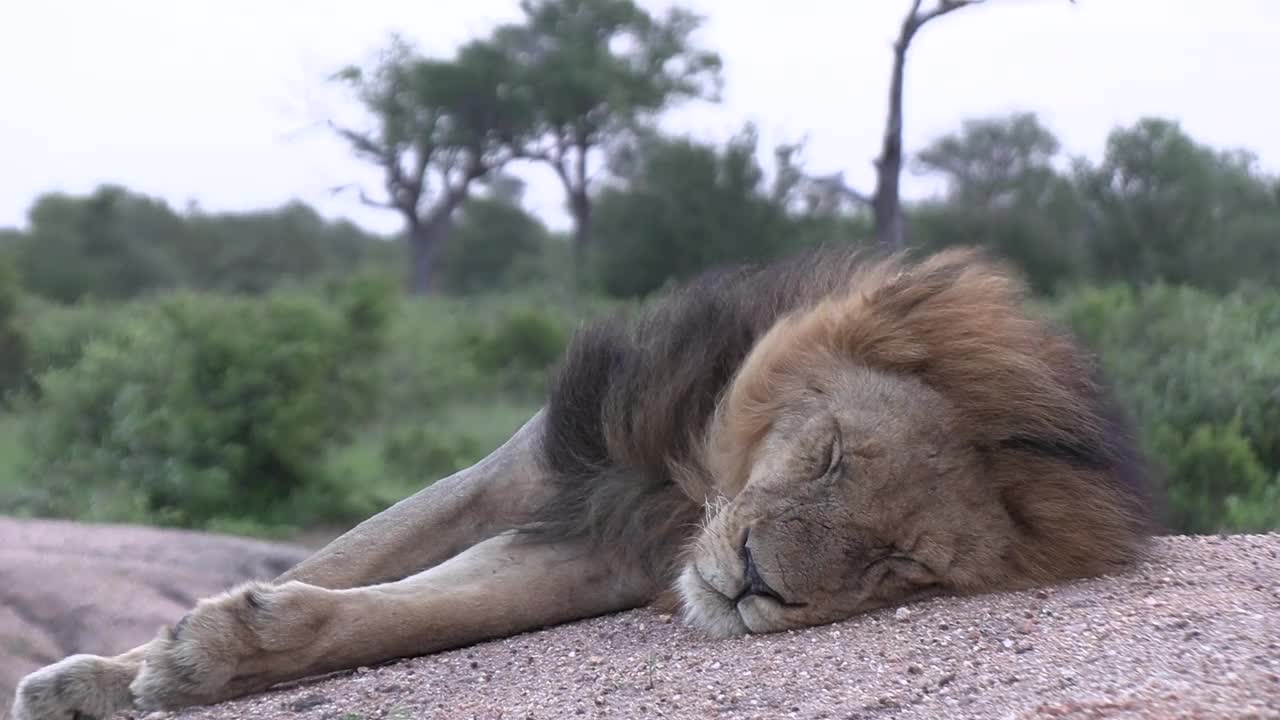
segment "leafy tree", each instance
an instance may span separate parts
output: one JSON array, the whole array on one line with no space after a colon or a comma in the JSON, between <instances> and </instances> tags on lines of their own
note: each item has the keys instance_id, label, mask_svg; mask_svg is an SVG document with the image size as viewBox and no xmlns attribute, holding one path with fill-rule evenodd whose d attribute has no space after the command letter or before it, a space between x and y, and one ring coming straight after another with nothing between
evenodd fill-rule
<instances>
[{"instance_id":1,"label":"leafy tree","mask_svg":"<svg viewBox=\"0 0 1280 720\"><path fill-rule=\"evenodd\" d=\"M547 230L540 220L524 209L520 203L523 187L519 180L506 176L500 176L488 196L469 199L462 207L456 230L445 244L441 260L443 288L451 293L470 294L507 286L517 279L512 276L530 263L540 254L547 240Z\"/></svg>"},{"instance_id":2,"label":"leafy tree","mask_svg":"<svg viewBox=\"0 0 1280 720\"><path fill-rule=\"evenodd\" d=\"M1091 249L1102 278L1135 281L1161 280L1212 287L1231 287L1240 278L1257 276L1260 272L1275 276L1275 264L1258 268L1257 261L1276 258L1280 238L1270 233L1280 209L1268 187L1271 180L1259 174L1254 157L1241 152L1220 152L1196 142L1175 121L1147 117L1127 128L1118 128L1110 134L1101 163L1095 166L1083 161L1077 164L1075 179L1089 216ZM1243 250L1238 262L1232 256Z\"/></svg>"},{"instance_id":3,"label":"leafy tree","mask_svg":"<svg viewBox=\"0 0 1280 720\"><path fill-rule=\"evenodd\" d=\"M11 262L15 262L20 248L25 239L25 235L20 230L13 228L0 228L0 257L4 257Z\"/></svg>"},{"instance_id":4,"label":"leafy tree","mask_svg":"<svg viewBox=\"0 0 1280 720\"><path fill-rule=\"evenodd\" d=\"M417 295L432 291L438 253L451 232L455 211L468 199L473 183L508 161L511 147L520 145L529 117L522 93L512 92L515 69L509 56L488 43L472 42L461 48L454 58L446 60L421 57L401 38L394 38L374 67L368 70L350 65L335 76L347 85L374 121L371 131L334 126L358 156L378 166L384 172L385 198L374 198L360 191L363 202L398 212L404 219L409 253L408 290Z\"/></svg>"},{"instance_id":5,"label":"leafy tree","mask_svg":"<svg viewBox=\"0 0 1280 720\"><path fill-rule=\"evenodd\" d=\"M172 249L183 233L181 218L160 201L134 193L116 185L103 185L87 196L80 197L57 193L46 194L37 199L28 214L30 229L19 253L19 268L27 286L34 293L57 300L72 301L87 296L111 299L130 297L152 289L177 285L183 281L182 271Z\"/></svg>"},{"instance_id":6,"label":"leafy tree","mask_svg":"<svg viewBox=\"0 0 1280 720\"><path fill-rule=\"evenodd\" d=\"M1198 264L1199 285L1221 291L1229 290L1242 284L1253 284L1269 287L1280 287L1280 202L1276 209L1266 212L1246 212L1233 217L1226 218L1215 243Z\"/></svg>"},{"instance_id":7,"label":"leafy tree","mask_svg":"<svg viewBox=\"0 0 1280 720\"><path fill-rule=\"evenodd\" d=\"M164 201L108 184L87 195L47 194L37 199L29 213L31 228L27 234L10 231L0 241L14 257L30 293L66 303L84 298L125 299L162 289L187 288L260 293L287 281L303 281L334 273L348 274L364 265L386 263L388 243L346 221L328 222L303 202L289 202L282 207L244 212L208 214L192 207L184 215L172 210Z\"/></svg>"},{"instance_id":8,"label":"leafy tree","mask_svg":"<svg viewBox=\"0 0 1280 720\"><path fill-rule=\"evenodd\" d=\"M1021 266L1034 287L1041 292L1051 292L1059 283L1080 277L1086 272L1087 260L1079 218L1079 202L1069 180L1052 166L1060 151L1060 141L1031 112L966 121L958 132L939 137L918 153L915 164L918 171L941 177L947 186L942 201L924 203L912 212L916 245L928 251L951 245L980 243L991 247Z\"/></svg>"},{"instance_id":9,"label":"leafy tree","mask_svg":"<svg viewBox=\"0 0 1280 720\"><path fill-rule=\"evenodd\" d=\"M332 274L348 274L376 259L389 243L345 221L328 222L308 205L294 200L278 208L236 213L194 214L186 218L188 241L182 249L190 287L241 293L263 293L285 282L297 282Z\"/></svg>"},{"instance_id":10,"label":"leafy tree","mask_svg":"<svg viewBox=\"0 0 1280 720\"><path fill-rule=\"evenodd\" d=\"M947 186L947 199L959 203L990 207L1023 205L1035 201L1050 190L1059 176L1052 165L1060 151L1060 142L1052 132L1042 124L1034 113L1015 113L1008 116L966 120L959 131L936 139L917 154L916 165L920 171L941 175Z\"/></svg>"},{"instance_id":11,"label":"leafy tree","mask_svg":"<svg viewBox=\"0 0 1280 720\"><path fill-rule=\"evenodd\" d=\"M597 257L604 291L616 296L640 296L653 291L670 280L686 278L717 264L772 257L789 244L790 220L783 201L771 194L756 158L757 137L750 127L720 148L686 139L672 139L649 133L612 155L611 164L618 183L604 190L598 198L597 227L602 240Z\"/></svg>"},{"instance_id":12,"label":"leafy tree","mask_svg":"<svg viewBox=\"0 0 1280 720\"><path fill-rule=\"evenodd\" d=\"M631 0L522 0L523 22L498 28L493 40L507 53L511 63L521 67L521 85L533 108L536 125L529 142L517 147L520 156L549 165L562 183L574 221L573 250L575 277L580 282L592 234L591 155L622 133L676 103L685 99L712 98L718 94L721 62L717 54L696 46L692 37L703 19L684 9L672 7L663 18L655 17Z\"/></svg>"}]
</instances>

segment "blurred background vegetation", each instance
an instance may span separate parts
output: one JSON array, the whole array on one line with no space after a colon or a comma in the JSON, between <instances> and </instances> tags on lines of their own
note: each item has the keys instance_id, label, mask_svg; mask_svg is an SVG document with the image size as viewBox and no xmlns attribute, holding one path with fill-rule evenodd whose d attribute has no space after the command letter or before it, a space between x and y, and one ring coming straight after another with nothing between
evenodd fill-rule
<instances>
[{"instance_id":1,"label":"blurred background vegetation","mask_svg":"<svg viewBox=\"0 0 1280 720\"><path fill-rule=\"evenodd\" d=\"M386 171L387 195L364 199L403 216L404 232L380 237L346 221L328 221L301 203L251 212L210 214L105 184L86 196L50 193L34 200L25 227L0 231L0 513L159 524L275 536L348 525L489 452L541 404L547 377L576 326L600 312L625 310L671 284L720 263L769 260L816 244L883 244L874 203L836 181L807 175L801 146L761 148L750 125L723 146L656 130L662 111L678 102L713 100L719 58L689 40L698 19L681 11L655 18L627 0L546 0L526 4L526 17L445 57L424 57L397 39L371 68L349 68L335 76L369 112L368 128L337 128L358 155ZM903 245L919 253L965 243L990 247L1022 268L1036 292L1034 311L1063 322L1100 355L1169 486L1171 529L1182 532L1256 531L1280 528L1280 178L1265 174L1248 150L1201 145L1172 119L1152 117L1113 129L1101 158L1068 157L1050 128L1030 113L968 119L902 161L902 170L940 180L938 195L900 206ZM522 184L503 169L520 162L547 164L563 184L574 227L555 233L522 205ZM596 156L605 172L597 178L581 169Z\"/></svg>"}]
</instances>

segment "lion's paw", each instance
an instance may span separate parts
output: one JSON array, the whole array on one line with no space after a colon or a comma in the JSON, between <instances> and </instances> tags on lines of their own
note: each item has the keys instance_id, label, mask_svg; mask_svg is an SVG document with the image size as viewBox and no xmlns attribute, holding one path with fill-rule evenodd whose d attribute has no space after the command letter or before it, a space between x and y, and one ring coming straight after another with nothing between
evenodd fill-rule
<instances>
[{"instance_id":1,"label":"lion's paw","mask_svg":"<svg viewBox=\"0 0 1280 720\"><path fill-rule=\"evenodd\" d=\"M261 583L251 583L219 596L204 600L175 626L164 630L148 647L142 669L130 687L138 709L161 710L216 702L270 687L307 656L293 651L306 647L320 615L317 603L307 601L309 593L318 589L295 582L277 586Z\"/></svg>"},{"instance_id":2,"label":"lion's paw","mask_svg":"<svg viewBox=\"0 0 1280 720\"><path fill-rule=\"evenodd\" d=\"M137 669L135 665L96 655L77 654L31 673L21 680L17 688L12 713L13 720L104 720L119 711L133 707L133 700L129 687Z\"/></svg>"}]
</instances>

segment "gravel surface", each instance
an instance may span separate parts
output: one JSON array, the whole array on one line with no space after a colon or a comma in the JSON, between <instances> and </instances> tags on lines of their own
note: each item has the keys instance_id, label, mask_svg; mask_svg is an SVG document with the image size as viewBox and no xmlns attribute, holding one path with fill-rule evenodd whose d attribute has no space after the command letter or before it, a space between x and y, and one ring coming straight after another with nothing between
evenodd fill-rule
<instances>
[{"instance_id":1,"label":"gravel surface","mask_svg":"<svg viewBox=\"0 0 1280 720\"><path fill-rule=\"evenodd\" d=\"M646 610L609 616L444 653L334 675L217 706L146 719L291 718L301 720L365 720L381 718L979 718L1280 718L1280 534L1160 539L1151 560L1128 575L1077 582L1041 591L931 600L825 627L726 641L709 641L675 619Z\"/></svg>"}]
</instances>

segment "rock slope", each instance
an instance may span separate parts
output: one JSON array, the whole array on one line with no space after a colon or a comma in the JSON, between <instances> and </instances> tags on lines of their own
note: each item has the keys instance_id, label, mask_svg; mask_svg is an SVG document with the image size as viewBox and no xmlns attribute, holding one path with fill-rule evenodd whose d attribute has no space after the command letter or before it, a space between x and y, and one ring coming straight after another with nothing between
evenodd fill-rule
<instances>
[{"instance_id":1,"label":"rock slope","mask_svg":"<svg viewBox=\"0 0 1280 720\"><path fill-rule=\"evenodd\" d=\"M307 551L293 546L204 533L120 525L99 525L47 520L22 520L0 517L0 699L0 716L6 713L18 680L28 672L73 653L113 654L150 640L161 626L176 622L196 600L252 578L270 579L305 557Z\"/></svg>"},{"instance_id":2,"label":"rock slope","mask_svg":"<svg viewBox=\"0 0 1280 720\"><path fill-rule=\"evenodd\" d=\"M1077 582L1039 591L937 599L820 628L726 641L709 641L672 618L645 610L604 617L440 654L335 675L212 707L159 716L195 720L266 718L361 720L380 718L984 718L1280 718L1280 534L1250 536L1161 538L1150 560L1126 575Z\"/></svg>"}]
</instances>

